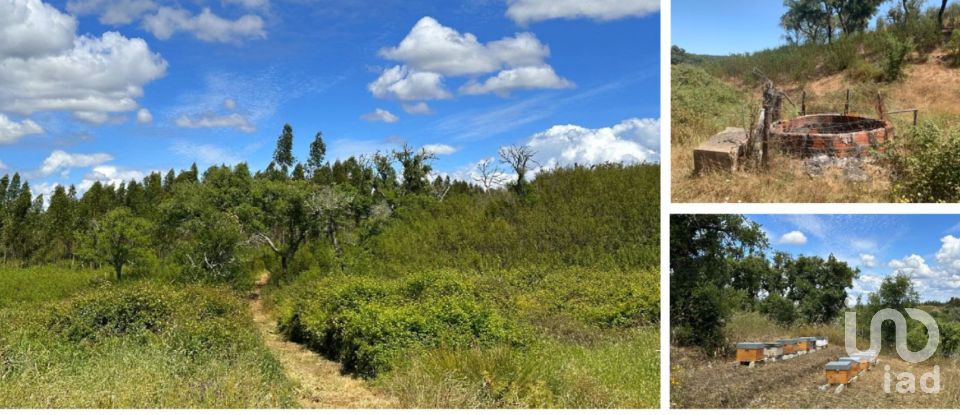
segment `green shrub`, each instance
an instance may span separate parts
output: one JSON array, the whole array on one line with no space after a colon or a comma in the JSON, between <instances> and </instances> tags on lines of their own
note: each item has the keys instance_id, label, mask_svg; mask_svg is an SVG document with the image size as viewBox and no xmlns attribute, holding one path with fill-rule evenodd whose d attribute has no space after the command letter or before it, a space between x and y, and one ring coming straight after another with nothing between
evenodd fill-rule
<instances>
[{"instance_id":1,"label":"green shrub","mask_svg":"<svg viewBox=\"0 0 960 415\"><path fill-rule=\"evenodd\" d=\"M951 58L954 66L960 66L960 30L954 30L954 31L947 45L948 49L952 54Z\"/></svg>"},{"instance_id":2,"label":"green shrub","mask_svg":"<svg viewBox=\"0 0 960 415\"><path fill-rule=\"evenodd\" d=\"M744 125L743 120L731 116L731 108L745 108L747 101L743 93L724 83L700 68L689 65L677 65L672 67L671 95L672 105L671 115L672 131L671 142L677 144L696 143L701 139L716 133L727 125Z\"/></svg>"},{"instance_id":3,"label":"green shrub","mask_svg":"<svg viewBox=\"0 0 960 415\"><path fill-rule=\"evenodd\" d=\"M932 122L927 121L915 128L909 128L900 133L888 152L888 158L895 181L892 189L900 200L910 202L927 203L960 202L960 131L953 130L945 131Z\"/></svg>"},{"instance_id":4,"label":"green shrub","mask_svg":"<svg viewBox=\"0 0 960 415\"><path fill-rule=\"evenodd\" d=\"M475 287L451 273L434 272L391 280L361 277L307 278L292 289L298 292L297 297L281 302L279 319L281 331L314 349L342 362L347 370L370 377L391 369L406 353L419 348L445 347L454 349L496 344L511 344L519 340L518 333L491 305L484 302L475 294Z\"/></svg>"},{"instance_id":5,"label":"green shrub","mask_svg":"<svg viewBox=\"0 0 960 415\"><path fill-rule=\"evenodd\" d=\"M796 307L793 302L778 295L771 295L764 299L761 305L761 311L766 315L782 326L791 326L798 318Z\"/></svg>"},{"instance_id":6,"label":"green shrub","mask_svg":"<svg viewBox=\"0 0 960 415\"><path fill-rule=\"evenodd\" d=\"M847 74L852 80L863 82L875 82L882 81L885 73L876 65L865 60L860 60L851 66Z\"/></svg>"},{"instance_id":7,"label":"green shrub","mask_svg":"<svg viewBox=\"0 0 960 415\"><path fill-rule=\"evenodd\" d=\"M914 47L911 39L901 40L892 34L886 33L883 39L884 43L883 58L882 62L883 80L889 82L897 81L903 78L905 69L907 56Z\"/></svg>"},{"instance_id":8,"label":"green shrub","mask_svg":"<svg viewBox=\"0 0 960 415\"><path fill-rule=\"evenodd\" d=\"M141 286L123 288L117 291L102 291L88 294L61 309L51 323L51 328L73 341L96 340L103 337L133 335L147 332L158 333L166 327L171 309L171 298L163 292L152 290L143 290Z\"/></svg>"}]
</instances>

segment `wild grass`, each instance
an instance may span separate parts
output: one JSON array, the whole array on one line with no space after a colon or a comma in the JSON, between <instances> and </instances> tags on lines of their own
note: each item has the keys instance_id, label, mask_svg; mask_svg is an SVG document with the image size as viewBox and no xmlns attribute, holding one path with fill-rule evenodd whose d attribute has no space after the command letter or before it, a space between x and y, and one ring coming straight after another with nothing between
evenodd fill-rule
<instances>
[{"instance_id":1,"label":"wild grass","mask_svg":"<svg viewBox=\"0 0 960 415\"><path fill-rule=\"evenodd\" d=\"M20 303L0 309L0 407L11 408L267 408L296 406L292 385L257 334L245 304L232 290L194 285L178 285L155 282L132 282L121 284L106 283L62 298L25 304ZM3 274L26 278L30 271L4 269ZM82 271L71 277L68 270L60 270L64 280L84 279Z\"/></svg>"},{"instance_id":2,"label":"wild grass","mask_svg":"<svg viewBox=\"0 0 960 415\"><path fill-rule=\"evenodd\" d=\"M31 304L61 299L77 292L106 282L113 279L106 270L76 269L66 266L48 265L23 268L8 266L0 266L0 308L9 307L14 305L27 306Z\"/></svg>"},{"instance_id":3,"label":"wild grass","mask_svg":"<svg viewBox=\"0 0 960 415\"><path fill-rule=\"evenodd\" d=\"M659 392L659 337L657 328L641 328L627 331L589 344L568 343L549 340L539 341L523 349L501 347L460 351L434 350L415 356L399 368L378 381L378 385L400 398L403 407L462 408L649 408L658 406Z\"/></svg>"}]
</instances>

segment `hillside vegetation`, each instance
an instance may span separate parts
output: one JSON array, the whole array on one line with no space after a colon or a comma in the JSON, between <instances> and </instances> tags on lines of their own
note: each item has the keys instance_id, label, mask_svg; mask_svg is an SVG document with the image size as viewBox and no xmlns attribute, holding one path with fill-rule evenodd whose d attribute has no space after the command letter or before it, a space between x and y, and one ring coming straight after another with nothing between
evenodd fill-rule
<instances>
[{"instance_id":1,"label":"hillside vegetation","mask_svg":"<svg viewBox=\"0 0 960 415\"><path fill-rule=\"evenodd\" d=\"M954 104L960 91L960 30L945 38L939 26L937 9L923 10L914 2L904 2L910 13L896 5L887 16L878 16L874 27L854 25L844 30L835 24L831 39L821 20L804 21L802 27L819 31L797 33L789 12L782 22L791 44L752 53L723 56L693 55L675 46L672 55L672 184L674 201L685 202L954 202L960 199L959 178L949 172L957 172L955 142L960 130L960 107ZM897 128L894 142L882 153L855 167L865 175L838 168L810 169L801 159L774 153L770 170L762 171L748 163L741 171L694 176L692 152L700 143L727 127L746 127L757 123L762 82L769 79L786 93L783 118L798 116L804 93L807 113L844 111L849 90L851 112L876 116L879 95L886 111L919 108L919 126L912 125L912 114L887 115ZM960 4L951 4L944 10L943 25L949 28L960 22ZM811 3L801 0L789 4Z\"/></svg>"},{"instance_id":2,"label":"hillside vegetation","mask_svg":"<svg viewBox=\"0 0 960 415\"><path fill-rule=\"evenodd\" d=\"M432 176L432 154L404 146L394 152L328 162L322 135L315 135L305 162L295 162L292 127L287 125L278 138L273 163L254 173L246 164L154 173L141 180L119 184L95 183L81 195L73 188L56 187L48 201L34 194L18 173L0 178L0 324L0 406L75 407L310 407L309 386L290 381L292 367L266 346L279 342L298 342L317 353L312 357L337 361L351 386L407 407L655 407L659 401L659 165L568 166L530 176L534 155L528 147L504 147L495 177L507 177L501 168L514 171L513 181L471 183ZM271 314L283 339L264 324Z\"/></svg>"}]
</instances>

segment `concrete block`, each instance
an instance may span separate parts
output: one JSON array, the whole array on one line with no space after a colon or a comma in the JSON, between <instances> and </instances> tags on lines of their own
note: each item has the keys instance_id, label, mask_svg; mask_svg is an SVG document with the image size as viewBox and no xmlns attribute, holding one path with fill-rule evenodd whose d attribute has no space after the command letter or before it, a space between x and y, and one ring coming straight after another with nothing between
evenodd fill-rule
<instances>
[{"instance_id":1,"label":"concrete block","mask_svg":"<svg viewBox=\"0 0 960 415\"><path fill-rule=\"evenodd\" d=\"M743 128L729 127L718 134L711 137L694 150L694 158L695 174L701 174L706 171L717 170L732 172L736 171L738 164L738 159L747 143L747 137L746 132Z\"/></svg>"}]
</instances>

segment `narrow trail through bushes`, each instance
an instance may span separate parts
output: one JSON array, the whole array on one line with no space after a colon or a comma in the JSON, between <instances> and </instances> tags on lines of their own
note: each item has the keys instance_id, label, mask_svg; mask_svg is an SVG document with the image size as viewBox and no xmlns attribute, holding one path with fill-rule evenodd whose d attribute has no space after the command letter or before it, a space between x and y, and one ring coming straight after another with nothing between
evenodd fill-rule
<instances>
[{"instance_id":1,"label":"narrow trail through bushes","mask_svg":"<svg viewBox=\"0 0 960 415\"><path fill-rule=\"evenodd\" d=\"M264 309L261 297L261 288L269 282L270 273L264 272L260 277L250 298L250 308L255 322L267 346L281 363L287 376L299 383L298 398L302 407L312 409L327 408L385 408L398 406L395 401L368 388L362 381L341 373L341 367L338 363L331 361L299 344L285 339L277 330L276 323Z\"/></svg>"}]
</instances>

